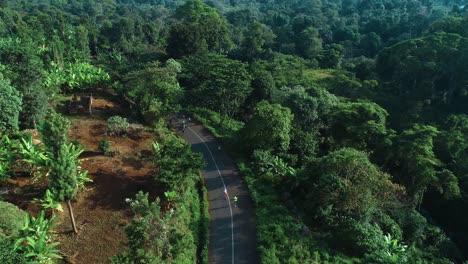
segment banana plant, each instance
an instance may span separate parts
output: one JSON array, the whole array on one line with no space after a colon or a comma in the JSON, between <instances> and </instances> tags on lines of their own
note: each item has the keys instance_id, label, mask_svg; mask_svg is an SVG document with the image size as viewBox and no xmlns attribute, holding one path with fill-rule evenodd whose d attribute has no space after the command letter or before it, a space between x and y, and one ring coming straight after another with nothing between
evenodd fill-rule
<instances>
[{"instance_id":1,"label":"banana plant","mask_svg":"<svg viewBox=\"0 0 468 264\"><path fill-rule=\"evenodd\" d=\"M60 252L61 251L55 248L60 244L59 242L47 243L46 240L46 234L44 233L39 236L40 237L36 240L31 237L27 237L26 239L28 247L27 248L27 252L24 256L29 259L33 259L37 263L53 263L52 260L55 259L59 259L63 258L59 255Z\"/></svg>"},{"instance_id":2,"label":"banana plant","mask_svg":"<svg viewBox=\"0 0 468 264\"><path fill-rule=\"evenodd\" d=\"M69 89L80 88L89 85L91 85L97 82L107 80L111 77L102 69L94 66L86 62L69 63L60 67L56 62L51 62L50 69L45 79L44 83L46 87L51 88L61 87L64 83Z\"/></svg>"},{"instance_id":3,"label":"banana plant","mask_svg":"<svg viewBox=\"0 0 468 264\"><path fill-rule=\"evenodd\" d=\"M68 148L68 152L71 156L71 158L76 160L78 161L77 174L77 186L79 189L83 189L85 184L85 183L92 182L94 181L88 177L88 171L83 171L81 166L78 164L80 164L82 160L78 159L81 154L83 153L83 149L75 145L70 143L70 144L65 146Z\"/></svg>"},{"instance_id":4,"label":"banana plant","mask_svg":"<svg viewBox=\"0 0 468 264\"><path fill-rule=\"evenodd\" d=\"M158 142L154 141L153 143L152 141L152 147L155 154L160 154L161 150L161 148Z\"/></svg>"},{"instance_id":5,"label":"banana plant","mask_svg":"<svg viewBox=\"0 0 468 264\"><path fill-rule=\"evenodd\" d=\"M88 177L88 173L90 173L86 170L87 171L82 171L82 170L81 166L78 166L77 171L77 186L79 190L84 189L85 182L86 183L93 182L93 180Z\"/></svg>"},{"instance_id":6,"label":"banana plant","mask_svg":"<svg viewBox=\"0 0 468 264\"><path fill-rule=\"evenodd\" d=\"M167 191L163 193L167 201L167 206L166 210L168 210L173 207L177 197L177 192L173 191Z\"/></svg>"},{"instance_id":7,"label":"banana plant","mask_svg":"<svg viewBox=\"0 0 468 264\"><path fill-rule=\"evenodd\" d=\"M49 189L47 189L42 199L36 199L38 198L33 199L33 201L39 203L43 209L48 210L52 210L53 213L55 209L56 210L62 212L63 212L63 209L60 203L54 199L53 200L52 194Z\"/></svg>"},{"instance_id":8,"label":"banana plant","mask_svg":"<svg viewBox=\"0 0 468 264\"><path fill-rule=\"evenodd\" d=\"M387 247L387 248L385 252L386 254L392 261L402 263L406 263L407 259L406 255L407 245L404 244L399 242L398 239L394 239L390 234L388 234L384 236L384 240Z\"/></svg>"},{"instance_id":9,"label":"banana plant","mask_svg":"<svg viewBox=\"0 0 468 264\"><path fill-rule=\"evenodd\" d=\"M56 217L54 216L50 219L45 218L45 212L42 210L37 218L26 215L23 228L20 231L20 237L14 244L15 251L22 252L28 260L28 263L40 263L38 264L51 263L55 259L59 259L63 258L59 254L59 250L55 248L60 244L57 242L52 242L56 235L51 232L53 227L55 226Z\"/></svg>"},{"instance_id":10,"label":"banana plant","mask_svg":"<svg viewBox=\"0 0 468 264\"><path fill-rule=\"evenodd\" d=\"M34 145L32 137L28 137L27 139L21 137L21 143L19 149L22 161L25 162L31 166L31 171L34 177L34 180L37 180L43 176L47 175L49 171L48 164L50 159L46 152L44 148L40 147L41 146Z\"/></svg>"}]
</instances>

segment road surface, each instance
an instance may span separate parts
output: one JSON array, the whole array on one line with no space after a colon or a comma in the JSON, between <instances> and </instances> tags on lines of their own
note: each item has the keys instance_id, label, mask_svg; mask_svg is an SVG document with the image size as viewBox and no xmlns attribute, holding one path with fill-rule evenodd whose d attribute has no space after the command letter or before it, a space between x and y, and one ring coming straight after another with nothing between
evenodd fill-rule
<instances>
[{"instance_id":1,"label":"road surface","mask_svg":"<svg viewBox=\"0 0 468 264\"><path fill-rule=\"evenodd\" d=\"M219 148L219 144L214 136L205 128L197 122L186 120L186 127L182 133L182 122L183 118L179 114L179 117L171 116L171 121L172 125L185 140L191 145L194 152L202 153L206 163L203 173L205 185L208 191L209 211L211 218L211 222L209 248L209 263L230 264L259 263L257 251L257 246L254 209L245 184L233 160L228 157L224 150ZM237 208L233 202L233 196L238 196L238 203ZM224 192L226 189L229 199L226 199Z\"/></svg>"}]
</instances>

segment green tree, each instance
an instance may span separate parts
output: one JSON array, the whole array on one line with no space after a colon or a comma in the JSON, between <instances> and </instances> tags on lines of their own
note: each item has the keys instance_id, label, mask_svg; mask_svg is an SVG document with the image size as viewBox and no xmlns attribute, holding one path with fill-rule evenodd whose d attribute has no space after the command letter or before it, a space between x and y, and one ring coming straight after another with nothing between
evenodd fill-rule
<instances>
[{"instance_id":1,"label":"green tree","mask_svg":"<svg viewBox=\"0 0 468 264\"><path fill-rule=\"evenodd\" d=\"M40 85L43 79L44 73L44 66L42 60L37 54L37 47L35 43L28 38L24 39L16 38L1 39L2 51L0 55L0 63L7 67L3 71L4 74L20 92L29 93Z\"/></svg>"},{"instance_id":2,"label":"green tree","mask_svg":"<svg viewBox=\"0 0 468 264\"><path fill-rule=\"evenodd\" d=\"M297 53L301 55L305 58L314 59L322 49L322 39L320 38L318 28L310 27L303 30L300 34L296 42L296 47Z\"/></svg>"},{"instance_id":3,"label":"green tree","mask_svg":"<svg viewBox=\"0 0 468 264\"><path fill-rule=\"evenodd\" d=\"M325 89L317 86L304 87L300 86L296 86L289 89L282 89L283 94L277 92L276 100L278 100L281 104L290 108L294 116L294 123L297 127L307 131L315 132L328 126L328 119L331 113L337 106L339 99Z\"/></svg>"},{"instance_id":4,"label":"green tree","mask_svg":"<svg viewBox=\"0 0 468 264\"><path fill-rule=\"evenodd\" d=\"M250 68L250 72L252 76L251 86L253 90L246 100L245 104L246 112L251 113L255 107L260 101L265 100L271 102L273 98L273 95L276 90L275 80L273 78L272 74L268 71L264 69L260 68L256 68L256 64L252 64Z\"/></svg>"},{"instance_id":5,"label":"green tree","mask_svg":"<svg viewBox=\"0 0 468 264\"><path fill-rule=\"evenodd\" d=\"M201 51L207 50L223 54L230 50L232 46L232 42L230 38L226 20L219 15L216 10L199 0L190 0L176 9L175 16L180 22L173 25L170 30L168 41L168 51L172 58L180 58L189 55L195 54Z\"/></svg>"},{"instance_id":6,"label":"green tree","mask_svg":"<svg viewBox=\"0 0 468 264\"><path fill-rule=\"evenodd\" d=\"M11 177L12 173L12 166L16 160L17 156L14 150L16 147L16 142L12 141L8 136L5 135L1 138L0 143L0 181L2 181L7 178Z\"/></svg>"},{"instance_id":7,"label":"green tree","mask_svg":"<svg viewBox=\"0 0 468 264\"><path fill-rule=\"evenodd\" d=\"M247 65L238 61L229 59L221 55L211 54L206 55L190 57L183 61L183 71L180 78L181 85L186 88L186 99L187 103L197 106L202 106L211 110L218 112L226 117L232 117L239 112L241 107L253 89L250 86L251 78L247 70Z\"/></svg>"},{"instance_id":8,"label":"green tree","mask_svg":"<svg viewBox=\"0 0 468 264\"><path fill-rule=\"evenodd\" d=\"M44 120L42 124L39 126L39 130L43 136L42 140L46 146L50 149L54 156L58 156L61 148L68 140L69 130L71 122L60 114L55 112L51 112Z\"/></svg>"},{"instance_id":9,"label":"green tree","mask_svg":"<svg viewBox=\"0 0 468 264\"><path fill-rule=\"evenodd\" d=\"M172 59L168 59L163 67L157 63L151 63L141 70L133 71L126 76L127 82L122 91L126 97L132 100L137 105L138 111L144 118L147 123L152 123L172 112L176 111L180 108L179 101L183 95L183 91L177 79L177 75L182 71L181 64Z\"/></svg>"},{"instance_id":10,"label":"green tree","mask_svg":"<svg viewBox=\"0 0 468 264\"><path fill-rule=\"evenodd\" d=\"M49 181L49 188L55 200L59 202L66 202L69 212L71 222L74 232L78 233L74 217L71 201L76 195L78 189L77 172L78 163L77 159L80 153L73 144L68 145L62 144L57 154L56 158L51 160L50 168L51 170L48 181Z\"/></svg>"},{"instance_id":11,"label":"green tree","mask_svg":"<svg viewBox=\"0 0 468 264\"><path fill-rule=\"evenodd\" d=\"M187 182L191 181L197 175L199 170L202 168L204 163L200 155L192 152L188 144L184 142L181 138L171 134L166 135L168 136L163 137L160 144L156 142L152 145L156 155L154 162L159 169L159 172L156 176L156 180L166 185L168 190L179 190L187 186Z\"/></svg>"},{"instance_id":12,"label":"green tree","mask_svg":"<svg viewBox=\"0 0 468 264\"><path fill-rule=\"evenodd\" d=\"M258 150L273 151L274 154L284 152L289 148L290 140L290 135L289 135L292 125L293 116L291 113L290 109L283 107L278 104L271 104L266 101L261 101L256 107L252 116L245 126L240 132L240 135L245 145L245 148L251 152L258 149Z\"/></svg>"},{"instance_id":13,"label":"green tree","mask_svg":"<svg viewBox=\"0 0 468 264\"><path fill-rule=\"evenodd\" d=\"M47 96L43 90L39 89L35 89L30 92L32 93L27 93L23 95L23 107L22 111L20 115L21 126L25 128L36 128L37 124L41 123L46 115L49 108L49 102Z\"/></svg>"},{"instance_id":14,"label":"green tree","mask_svg":"<svg viewBox=\"0 0 468 264\"><path fill-rule=\"evenodd\" d=\"M366 154L354 149L346 148L332 152L326 156L310 161L305 167L302 173L298 176L299 182L296 184L297 188L296 193L300 194L300 198L308 203L303 203L304 209L309 213L311 218L330 227L337 225L342 219L351 218L361 222L370 220L372 216L381 210L390 210L398 204L396 198L396 193L400 188L390 181L390 175L384 173L376 166L370 162Z\"/></svg>"},{"instance_id":15,"label":"green tree","mask_svg":"<svg viewBox=\"0 0 468 264\"><path fill-rule=\"evenodd\" d=\"M0 135L9 134L18 130L19 129L18 124L19 115L22 108L22 98L19 92L15 88L11 86L9 81L2 78L1 73L0 74Z\"/></svg>"},{"instance_id":16,"label":"green tree","mask_svg":"<svg viewBox=\"0 0 468 264\"><path fill-rule=\"evenodd\" d=\"M467 175L468 171L468 116L464 115L452 115L447 118L445 122L441 127L440 133L434 140L434 150L438 158L453 172L460 177Z\"/></svg>"},{"instance_id":17,"label":"green tree","mask_svg":"<svg viewBox=\"0 0 468 264\"><path fill-rule=\"evenodd\" d=\"M208 46L202 32L201 33L197 25L193 24L177 23L172 26L169 34L168 43L168 52L172 58L181 58L185 56L192 55L203 54L208 52Z\"/></svg>"},{"instance_id":18,"label":"green tree","mask_svg":"<svg viewBox=\"0 0 468 264\"><path fill-rule=\"evenodd\" d=\"M148 193L144 193L139 191L134 199L127 199L135 215L134 219L126 226L125 231L128 241L128 250L120 253L113 257L112 263L117 264L155 263L164 263L171 259L170 252L171 247L170 236L170 222L173 213L167 213L163 214L161 211L159 198L151 204L148 199Z\"/></svg>"},{"instance_id":19,"label":"green tree","mask_svg":"<svg viewBox=\"0 0 468 264\"><path fill-rule=\"evenodd\" d=\"M468 82L468 39L457 34L453 34L438 32L424 37L399 43L381 52L377 58L377 71L384 83L380 99L392 113L395 125L404 128L410 127L412 123L417 122L420 117L432 120L443 120L448 112L466 112L465 103L467 94L464 87Z\"/></svg>"},{"instance_id":20,"label":"green tree","mask_svg":"<svg viewBox=\"0 0 468 264\"><path fill-rule=\"evenodd\" d=\"M421 205L424 194L428 187L437 187L438 183L437 174L437 168L442 164L435 156L433 148L433 140L439 132L435 127L418 124L414 124L412 128L404 131L396 137L392 152L388 158L391 165L395 166L394 170L397 172L397 176L400 182L406 186L409 194L413 200L414 205Z\"/></svg>"},{"instance_id":21,"label":"green tree","mask_svg":"<svg viewBox=\"0 0 468 264\"><path fill-rule=\"evenodd\" d=\"M391 143L390 138L393 132L386 129L386 120L388 113L378 105L372 102L362 101L350 102L338 104L335 109L333 109L330 116L331 120L331 125L329 129L329 134L332 135L336 148L345 147L352 147L361 150L370 150L372 151L390 144Z\"/></svg>"},{"instance_id":22,"label":"green tree","mask_svg":"<svg viewBox=\"0 0 468 264\"><path fill-rule=\"evenodd\" d=\"M261 56L264 51L269 48L271 49L274 43L276 37L274 33L265 25L257 21L255 21L249 25L246 34L245 32L245 37L241 46L242 57L249 61L253 60Z\"/></svg>"}]
</instances>

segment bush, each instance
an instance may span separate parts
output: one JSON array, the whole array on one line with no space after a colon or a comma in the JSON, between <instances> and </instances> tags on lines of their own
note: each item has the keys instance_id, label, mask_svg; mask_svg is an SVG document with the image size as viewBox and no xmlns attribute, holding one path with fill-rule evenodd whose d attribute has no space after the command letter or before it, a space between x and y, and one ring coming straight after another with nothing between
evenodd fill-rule
<instances>
[{"instance_id":1,"label":"bush","mask_svg":"<svg viewBox=\"0 0 468 264\"><path fill-rule=\"evenodd\" d=\"M107 123L107 127L106 134L114 136L120 136L125 135L128 133L130 125L129 124L126 118L123 118L119 116L113 116L108 119Z\"/></svg>"},{"instance_id":2,"label":"bush","mask_svg":"<svg viewBox=\"0 0 468 264\"><path fill-rule=\"evenodd\" d=\"M0 263L5 264L22 264L26 263L26 261L24 255L20 254L13 249L13 242L5 238L0 237Z\"/></svg>"},{"instance_id":3,"label":"bush","mask_svg":"<svg viewBox=\"0 0 468 264\"><path fill-rule=\"evenodd\" d=\"M344 222L337 227L334 237L335 237L335 244L340 248L346 249L351 254L358 256L363 256L367 253L382 250L386 247L385 242L384 236L381 230L378 225L365 222L361 222L351 219Z\"/></svg>"},{"instance_id":4,"label":"bush","mask_svg":"<svg viewBox=\"0 0 468 264\"><path fill-rule=\"evenodd\" d=\"M20 209L16 206L10 203L6 202L0 201L0 238L3 236L7 236L12 235L16 233L23 227L24 218L27 213Z\"/></svg>"},{"instance_id":5,"label":"bush","mask_svg":"<svg viewBox=\"0 0 468 264\"><path fill-rule=\"evenodd\" d=\"M403 233L400 226L399 226L397 222L388 215L382 212L380 213L379 213L377 217L378 217L379 226L380 226L384 234L388 234L392 235L392 237L398 240L401 240L403 236L402 233Z\"/></svg>"},{"instance_id":6,"label":"bush","mask_svg":"<svg viewBox=\"0 0 468 264\"><path fill-rule=\"evenodd\" d=\"M105 137L99 141L98 149L105 155L107 156L110 155L110 146L111 148L110 141Z\"/></svg>"},{"instance_id":7,"label":"bush","mask_svg":"<svg viewBox=\"0 0 468 264\"><path fill-rule=\"evenodd\" d=\"M223 118L219 113L203 108L191 108L187 110L192 114L195 119L201 123L218 139L224 140L228 140L233 139L236 134L244 125L244 123L227 117Z\"/></svg>"}]
</instances>

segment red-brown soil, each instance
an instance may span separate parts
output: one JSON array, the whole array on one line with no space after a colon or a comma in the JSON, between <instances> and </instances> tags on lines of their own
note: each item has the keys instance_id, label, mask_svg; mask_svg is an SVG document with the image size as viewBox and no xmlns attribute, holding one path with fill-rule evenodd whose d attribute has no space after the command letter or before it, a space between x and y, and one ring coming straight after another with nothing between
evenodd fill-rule
<instances>
[{"instance_id":1,"label":"red-brown soil","mask_svg":"<svg viewBox=\"0 0 468 264\"><path fill-rule=\"evenodd\" d=\"M156 139L151 132L141 128L137 131L133 131L126 137L108 137L113 155L109 157L103 155L98 149L98 143L105 133L107 118L114 115L120 115L124 112L118 103L97 97L94 101L93 115L82 114L70 117L72 123L70 139L78 141L86 150L82 155L82 169L89 171L89 176L94 182L86 185L86 190L80 191L72 204L79 232L77 235L73 234L66 206L63 204L64 212L57 213L59 225L55 228L58 235L59 247L65 258L65 262L89 264L110 263L110 258L118 252L125 240L124 227L131 219L132 213L124 199L134 197L139 190L150 192L151 196L158 195L158 187L154 185L152 178L155 173L155 169L150 159L151 151L151 142ZM39 185L25 181L24 186L16 188L16 191L6 198L35 215L39 209L38 205L31 203L32 198L41 196L46 187L45 181Z\"/></svg>"}]
</instances>

